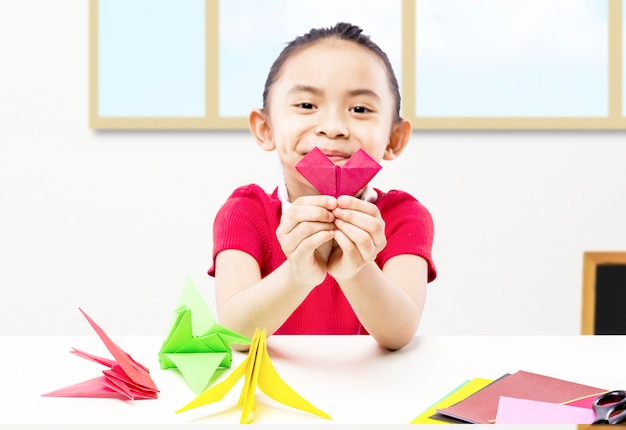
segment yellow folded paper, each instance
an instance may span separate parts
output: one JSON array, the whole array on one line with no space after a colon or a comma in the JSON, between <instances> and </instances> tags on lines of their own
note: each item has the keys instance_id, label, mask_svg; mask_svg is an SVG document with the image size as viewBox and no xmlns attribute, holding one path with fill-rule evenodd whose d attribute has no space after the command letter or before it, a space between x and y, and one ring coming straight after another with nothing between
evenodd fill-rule
<instances>
[{"instance_id":1,"label":"yellow folded paper","mask_svg":"<svg viewBox=\"0 0 626 430\"><path fill-rule=\"evenodd\" d=\"M249 423L250 414L254 407L254 396L257 386L269 397L288 406L326 418L331 419L329 415L314 406L299 395L281 379L270 360L266 344L266 331L257 329L251 341L248 356L225 380L206 390L188 404L176 411L178 413L221 400L233 387L241 377L245 377L243 388L237 404L242 407L241 424Z\"/></svg>"}]
</instances>

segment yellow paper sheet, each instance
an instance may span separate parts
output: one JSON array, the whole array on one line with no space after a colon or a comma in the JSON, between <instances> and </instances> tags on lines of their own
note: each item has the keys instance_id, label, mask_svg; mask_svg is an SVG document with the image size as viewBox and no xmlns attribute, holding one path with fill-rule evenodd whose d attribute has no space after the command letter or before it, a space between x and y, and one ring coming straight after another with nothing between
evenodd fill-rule
<instances>
[{"instance_id":1,"label":"yellow paper sheet","mask_svg":"<svg viewBox=\"0 0 626 430\"><path fill-rule=\"evenodd\" d=\"M466 381L443 398L416 417L408 424L449 424L448 421L439 420L431 418L430 417L436 413L436 410L450 406L466 398L493 382L492 380L480 378L476 378Z\"/></svg>"}]
</instances>

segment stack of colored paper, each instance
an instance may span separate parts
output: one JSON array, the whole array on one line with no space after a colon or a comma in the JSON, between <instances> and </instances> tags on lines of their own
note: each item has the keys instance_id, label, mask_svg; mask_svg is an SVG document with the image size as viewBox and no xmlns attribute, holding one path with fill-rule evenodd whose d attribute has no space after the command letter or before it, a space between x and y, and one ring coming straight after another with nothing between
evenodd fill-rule
<instances>
[{"instance_id":1,"label":"stack of colored paper","mask_svg":"<svg viewBox=\"0 0 626 430\"><path fill-rule=\"evenodd\" d=\"M423 413L414 419L411 423L440 423L451 422L485 424L589 424L595 420L592 404L594 399L608 390L520 370L512 374L506 374L494 381L476 378L463 384Z\"/></svg>"}]
</instances>

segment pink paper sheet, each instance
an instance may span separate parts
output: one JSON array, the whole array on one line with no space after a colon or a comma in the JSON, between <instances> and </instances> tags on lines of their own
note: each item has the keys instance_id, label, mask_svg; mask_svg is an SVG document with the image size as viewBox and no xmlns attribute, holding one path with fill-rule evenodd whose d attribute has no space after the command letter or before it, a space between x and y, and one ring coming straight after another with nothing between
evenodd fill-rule
<instances>
[{"instance_id":1,"label":"pink paper sheet","mask_svg":"<svg viewBox=\"0 0 626 430\"><path fill-rule=\"evenodd\" d=\"M495 424L589 424L593 422L595 418L595 414L591 409L546 402L508 397L501 396L499 400Z\"/></svg>"}]
</instances>

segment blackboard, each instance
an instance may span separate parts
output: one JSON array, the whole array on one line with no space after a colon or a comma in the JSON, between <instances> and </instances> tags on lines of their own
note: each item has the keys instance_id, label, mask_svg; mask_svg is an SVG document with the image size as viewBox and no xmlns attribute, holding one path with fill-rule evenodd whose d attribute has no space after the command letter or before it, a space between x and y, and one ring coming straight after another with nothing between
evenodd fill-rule
<instances>
[{"instance_id":1,"label":"blackboard","mask_svg":"<svg viewBox=\"0 0 626 430\"><path fill-rule=\"evenodd\" d=\"M584 258L583 283L582 320L581 333L589 335L626 335L626 252L586 252Z\"/></svg>"}]
</instances>

